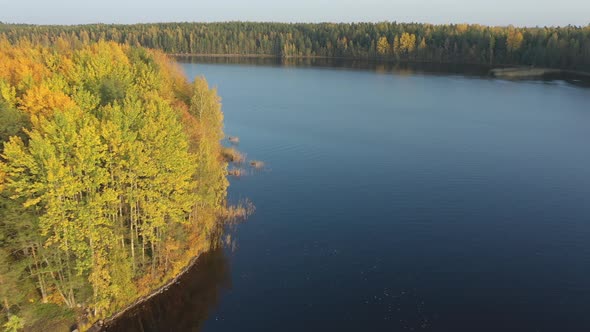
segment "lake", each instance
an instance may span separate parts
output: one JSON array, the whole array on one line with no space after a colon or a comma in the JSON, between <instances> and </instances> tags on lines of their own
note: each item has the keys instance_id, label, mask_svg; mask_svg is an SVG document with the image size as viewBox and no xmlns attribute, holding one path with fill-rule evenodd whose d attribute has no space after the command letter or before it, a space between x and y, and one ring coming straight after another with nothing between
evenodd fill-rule
<instances>
[{"instance_id":1,"label":"lake","mask_svg":"<svg viewBox=\"0 0 590 332\"><path fill-rule=\"evenodd\" d=\"M177 287L119 323L119 331L582 331L590 331L590 93L590 89L559 81L504 81L482 76L480 71L424 69L411 66L313 63L278 63L274 60L216 61L180 59L188 77L203 75L219 89L225 115L225 133L240 137L239 149L250 159L265 161L265 168L231 180L229 196L232 203L248 197L257 207L255 214L231 232L234 246L207 254Z\"/></svg>"}]
</instances>

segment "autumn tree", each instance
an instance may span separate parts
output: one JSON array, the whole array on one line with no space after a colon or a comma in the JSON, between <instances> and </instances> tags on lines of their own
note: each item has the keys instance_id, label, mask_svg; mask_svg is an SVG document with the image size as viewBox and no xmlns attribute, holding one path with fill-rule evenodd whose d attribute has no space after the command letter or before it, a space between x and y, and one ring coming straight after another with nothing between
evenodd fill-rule
<instances>
[{"instance_id":1,"label":"autumn tree","mask_svg":"<svg viewBox=\"0 0 590 332\"><path fill-rule=\"evenodd\" d=\"M406 54L410 54L415 50L416 46L416 36L413 34L407 33L403 33L400 38L400 50Z\"/></svg>"},{"instance_id":2,"label":"autumn tree","mask_svg":"<svg viewBox=\"0 0 590 332\"><path fill-rule=\"evenodd\" d=\"M380 55L384 55L388 54L391 46L390 45L386 37L380 37L377 43L377 53Z\"/></svg>"},{"instance_id":3,"label":"autumn tree","mask_svg":"<svg viewBox=\"0 0 590 332\"><path fill-rule=\"evenodd\" d=\"M220 157L223 119L219 97L201 78L192 87L174 63L161 53L105 42L82 45L63 38L50 50L26 42L13 47L4 40L0 51L0 97L0 137L5 141L0 158L0 303L15 327L17 322L12 309L25 312L35 303L74 308L85 303L98 320L153 288L175 273L198 253L207 250L224 210L227 184L225 161ZM27 300L15 294L27 294Z\"/></svg>"},{"instance_id":4,"label":"autumn tree","mask_svg":"<svg viewBox=\"0 0 590 332\"><path fill-rule=\"evenodd\" d=\"M523 34L519 31L515 29L510 29L508 32L506 40L506 46L509 52L513 52L520 49L523 42L524 38Z\"/></svg>"},{"instance_id":5,"label":"autumn tree","mask_svg":"<svg viewBox=\"0 0 590 332\"><path fill-rule=\"evenodd\" d=\"M404 59L409 57L427 61L462 63L535 65L590 71L590 59L587 51L590 47L590 30L586 27L537 27L533 28L491 27L471 24L443 25L392 22L341 24L320 23L315 24L254 23L250 22L228 22L224 23L172 23L128 25L37 26L0 24L0 41L5 44L26 43L50 46L60 52L92 41L109 40L134 46L140 45L161 50L168 53L198 54L225 54L258 55L282 57L314 56L362 58L372 57ZM40 60L47 56L39 54L38 50L29 48L26 54L7 53L6 57L0 59L0 73L8 70L12 86L19 92L28 89L28 84L41 83L49 68ZM116 98L112 93L124 88L124 81L118 81L107 78L102 86L103 92ZM385 48L383 37L392 45L389 49ZM27 58L36 60L25 63L17 59ZM54 86L47 86L51 91L60 91ZM421 49L423 39L427 46ZM66 62L53 64L67 66ZM12 80L17 80L19 85L12 84ZM554 35L558 41L556 45Z\"/></svg>"}]
</instances>

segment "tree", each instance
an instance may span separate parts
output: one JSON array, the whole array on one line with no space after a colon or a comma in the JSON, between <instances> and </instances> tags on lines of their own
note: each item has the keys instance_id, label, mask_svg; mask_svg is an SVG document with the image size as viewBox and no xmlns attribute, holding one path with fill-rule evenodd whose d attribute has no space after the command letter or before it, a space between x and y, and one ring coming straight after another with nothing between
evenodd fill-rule
<instances>
[{"instance_id":1,"label":"tree","mask_svg":"<svg viewBox=\"0 0 590 332\"><path fill-rule=\"evenodd\" d=\"M396 35L394 39L393 48L393 53L397 56L399 56L401 53L400 39L399 36Z\"/></svg>"},{"instance_id":2,"label":"tree","mask_svg":"<svg viewBox=\"0 0 590 332\"><path fill-rule=\"evenodd\" d=\"M492 65L494 61L494 52L496 44L496 40L493 35L490 35L489 38L489 64Z\"/></svg>"},{"instance_id":3,"label":"tree","mask_svg":"<svg viewBox=\"0 0 590 332\"><path fill-rule=\"evenodd\" d=\"M384 55L388 54L391 46L390 45L386 37L380 37L377 44L377 53L380 55Z\"/></svg>"},{"instance_id":4,"label":"tree","mask_svg":"<svg viewBox=\"0 0 590 332\"><path fill-rule=\"evenodd\" d=\"M424 37L423 36L418 47L419 50L426 50L427 46L426 41Z\"/></svg>"},{"instance_id":5,"label":"tree","mask_svg":"<svg viewBox=\"0 0 590 332\"><path fill-rule=\"evenodd\" d=\"M32 306L22 295L27 294L31 303L56 304L73 308L85 302L98 319L127 304L185 266L194 255L209 248L220 217L224 214L227 183L225 163L220 156L223 118L218 96L203 79L189 85L179 69L162 53L105 42L80 45L63 34L52 51L26 43L13 46L0 39L0 123L0 138L5 141L0 160L0 300L8 319Z\"/></svg>"},{"instance_id":6,"label":"tree","mask_svg":"<svg viewBox=\"0 0 590 332\"><path fill-rule=\"evenodd\" d=\"M534 28L490 27L464 24L452 25L438 25L388 22L352 24L302 24L228 22L224 23L171 23L131 25L37 26L21 25L5 25L0 32L0 43L9 45L26 41L32 45L47 45L60 52L87 43L109 40L134 46L140 45L161 50L168 53L233 54L271 55L276 57L313 56L366 58L371 57L407 58L413 56L416 47L420 51L417 55L426 60L459 63L468 61L487 65L491 63L528 65L534 64L552 67L590 71L590 62L585 52L590 46L590 30L586 27ZM48 76L47 69L56 70L67 63L53 62L54 66L47 67L41 60L45 56L34 50L20 54L13 52L0 59L0 73L5 72L16 90L28 90L30 86L43 84L43 77ZM116 81L106 82L106 92L118 91ZM111 61L116 63L122 59L115 50L111 50ZM550 46L553 33L557 35L560 44L555 47ZM382 36L394 47L383 53L385 44ZM419 49L424 37L426 44L426 49ZM495 46L490 50L490 39L494 39ZM24 58L35 60L25 63L19 60ZM100 65L88 58L89 65ZM86 82L94 88L97 82ZM412 44L412 34L417 38ZM403 46L400 40L405 35ZM110 78L101 73L101 78ZM20 82L18 87L12 80ZM381 39L382 47L377 47ZM129 85L121 84L123 88Z\"/></svg>"},{"instance_id":7,"label":"tree","mask_svg":"<svg viewBox=\"0 0 590 332\"><path fill-rule=\"evenodd\" d=\"M506 46L509 52L513 52L520 49L523 42L524 38L523 34L519 31L514 29L510 29L508 33L506 41Z\"/></svg>"},{"instance_id":8,"label":"tree","mask_svg":"<svg viewBox=\"0 0 590 332\"><path fill-rule=\"evenodd\" d=\"M416 45L416 38L415 34L403 33L400 39L400 50L405 53L408 54L412 53L415 49Z\"/></svg>"}]
</instances>

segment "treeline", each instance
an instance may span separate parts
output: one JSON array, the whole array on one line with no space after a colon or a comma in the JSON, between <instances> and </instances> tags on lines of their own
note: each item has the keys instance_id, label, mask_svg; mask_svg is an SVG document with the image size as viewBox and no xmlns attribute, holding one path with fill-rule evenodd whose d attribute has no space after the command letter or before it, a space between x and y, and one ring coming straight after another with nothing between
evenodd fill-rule
<instances>
[{"instance_id":1,"label":"treeline","mask_svg":"<svg viewBox=\"0 0 590 332\"><path fill-rule=\"evenodd\" d=\"M83 44L59 40L49 48L25 42L0 41L0 139L5 142L0 150L0 300L7 330L15 331L27 325L31 330L58 330L44 321L77 315L85 311L90 322L110 314L174 276L196 255L209 249L211 240L218 235L219 218L227 213L225 206L227 165L220 157L223 117L216 91L209 88L204 78L189 84L182 73L163 53L109 42Z\"/></svg>"},{"instance_id":2,"label":"treeline","mask_svg":"<svg viewBox=\"0 0 590 332\"><path fill-rule=\"evenodd\" d=\"M495 27L461 24L454 25L404 24L392 22L341 24L296 24L229 22L225 23L169 23L161 24L60 26L0 25L0 34L12 43L20 41L27 41L49 45L59 40L74 44L103 40L158 49L171 54L206 54L267 55L281 57L313 57L383 58L393 60L480 64L492 66L499 65L525 65L590 71L590 25L585 27L541 27L535 28Z\"/></svg>"}]
</instances>

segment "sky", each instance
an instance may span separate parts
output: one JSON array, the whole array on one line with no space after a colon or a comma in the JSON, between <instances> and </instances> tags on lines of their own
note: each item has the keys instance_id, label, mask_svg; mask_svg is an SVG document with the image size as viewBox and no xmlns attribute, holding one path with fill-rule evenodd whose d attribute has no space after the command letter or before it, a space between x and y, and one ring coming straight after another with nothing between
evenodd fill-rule
<instances>
[{"instance_id":1,"label":"sky","mask_svg":"<svg viewBox=\"0 0 590 332\"><path fill-rule=\"evenodd\" d=\"M253 21L298 22L371 22L384 21L415 22L439 24L444 23L475 23L489 25L541 26L586 25L590 24L590 0L287 0L98 0L0 0L0 21L12 23L56 24L112 23L171 22Z\"/></svg>"}]
</instances>

